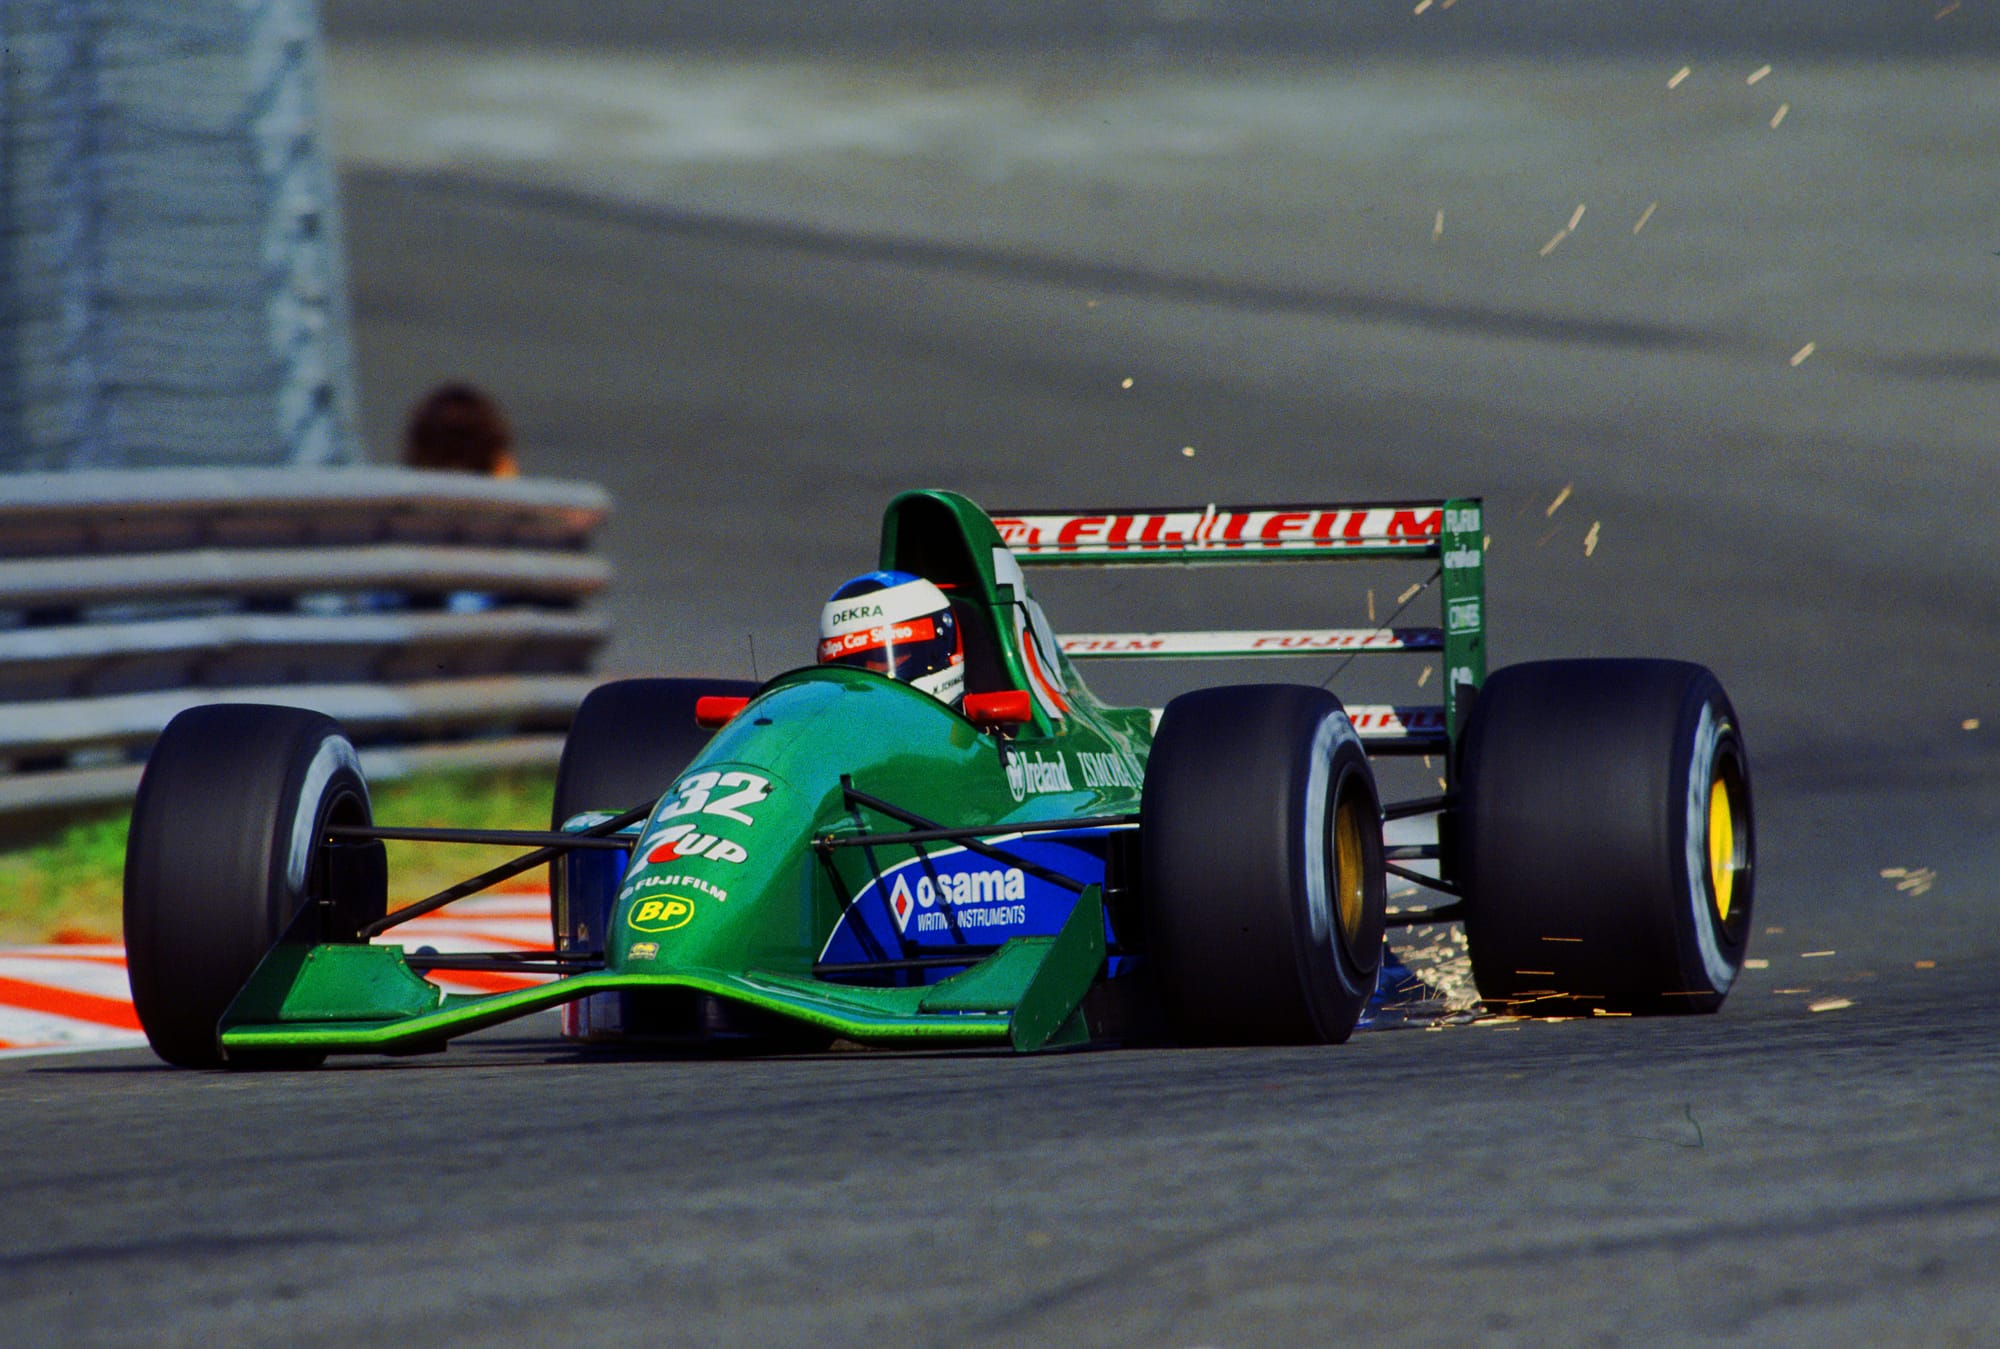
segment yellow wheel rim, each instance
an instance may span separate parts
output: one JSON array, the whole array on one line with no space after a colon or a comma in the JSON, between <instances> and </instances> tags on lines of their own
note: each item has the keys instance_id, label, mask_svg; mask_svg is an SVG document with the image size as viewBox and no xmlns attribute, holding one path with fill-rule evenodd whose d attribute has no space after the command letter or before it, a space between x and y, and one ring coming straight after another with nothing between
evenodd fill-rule
<instances>
[{"instance_id":1,"label":"yellow wheel rim","mask_svg":"<svg viewBox=\"0 0 2000 1349\"><path fill-rule=\"evenodd\" d=\"M1364 917L1366 894L1366 878L1362 828L1358 809L1351 797L1337 808L1335 822L1335 890L1340 924L1350 946L1359 939Z\"/></svg>"},{"instance_id":2,"label":"yellow wheel rim","mask_svg":"<svg viewBox=\"0 0 2000 1349\"><path fill-rule=\"evenodd\" d=\"M1725 923L1730 917L1737 864L1733 806L1727 784L1718 776L1711 784L1708 819L1708 848L1711 885L1718 918Z\"/></svg>"}]
</instances>

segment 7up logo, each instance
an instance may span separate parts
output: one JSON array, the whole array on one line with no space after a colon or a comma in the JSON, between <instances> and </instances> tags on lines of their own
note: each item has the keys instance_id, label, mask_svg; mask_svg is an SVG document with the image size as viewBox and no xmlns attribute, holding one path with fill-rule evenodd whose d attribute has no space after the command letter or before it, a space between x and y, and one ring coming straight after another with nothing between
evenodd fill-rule
<instances>
[{"instance_id":1,"label":"7up logo","mask_svg":"<svg viewBox=\"0 0 2000 1349\"><path fill-rule=\"evenodd\" d=\"M747 859L748 853L742 846L716 835L698 832L693 823L671 825L652 838L644 855L647 864L659 864L699 857L715 862L739 864Z\"/></svg>"}]
</instances>

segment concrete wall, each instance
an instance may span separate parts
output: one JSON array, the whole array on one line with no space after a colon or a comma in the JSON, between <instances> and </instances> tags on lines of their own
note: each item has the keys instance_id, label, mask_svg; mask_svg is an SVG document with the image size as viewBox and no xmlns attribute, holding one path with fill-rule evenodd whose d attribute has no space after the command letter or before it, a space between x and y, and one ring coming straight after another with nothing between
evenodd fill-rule
<instances>
[{"instance_id":1,"label":"concrete wall","mask_svg":"<svg viewBox=\"0 0 2000 1349\"><path fill-rule=\"evenodd\" d=\"M360 459L339 225L329 151L320 128L321 62L315 0L9 0L0 9L0 471L156 466L334 464Z\"/></svg>"}]
</instances>

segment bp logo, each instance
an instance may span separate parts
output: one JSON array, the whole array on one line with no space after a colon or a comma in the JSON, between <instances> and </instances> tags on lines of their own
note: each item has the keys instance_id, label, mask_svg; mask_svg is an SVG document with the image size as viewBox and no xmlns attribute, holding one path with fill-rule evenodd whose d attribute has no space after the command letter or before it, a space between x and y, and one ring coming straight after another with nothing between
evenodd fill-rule
<instances>
[{"instance_id":1,"label":"bp logo","mask_svg":"<svg viewBox=\"0 0 2000 1349\"><path fill-rule=\"evenodd\" d=\"M692 899L670 895L636 902L627 918L629 926L638 931L653 933L672 931L686 925L694 916L695 907Z\"/></svg>"}]
</instances>

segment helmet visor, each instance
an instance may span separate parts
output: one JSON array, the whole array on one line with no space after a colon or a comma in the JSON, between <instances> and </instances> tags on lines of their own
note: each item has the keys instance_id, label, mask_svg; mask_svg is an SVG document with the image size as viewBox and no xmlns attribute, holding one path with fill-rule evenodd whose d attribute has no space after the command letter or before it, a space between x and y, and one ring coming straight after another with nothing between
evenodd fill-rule
<instances>
[{"instance_id":1,"label":"helmet visor","mask_svg":"<svg viewBox=\"0 0 2000 1349\"><path fill-rule=\"evenodd\" d=\"M948 613L885 623L878 626L823 638L819 648L819 662L869 670L907 682L949 667L961 659L956 625Z\"/></svg>"}]
</instances>

